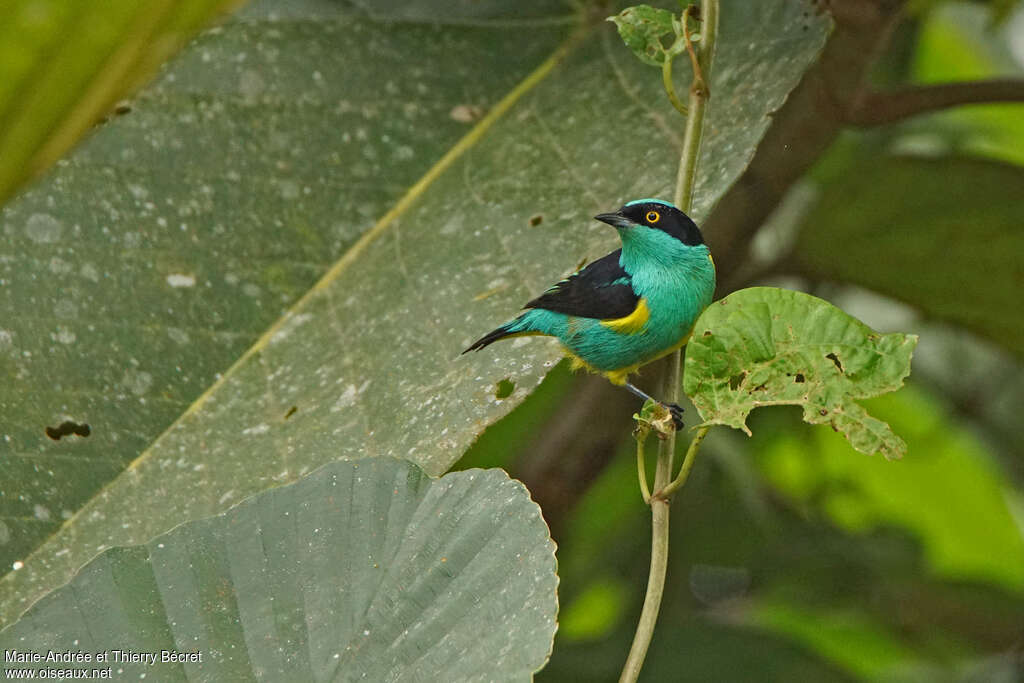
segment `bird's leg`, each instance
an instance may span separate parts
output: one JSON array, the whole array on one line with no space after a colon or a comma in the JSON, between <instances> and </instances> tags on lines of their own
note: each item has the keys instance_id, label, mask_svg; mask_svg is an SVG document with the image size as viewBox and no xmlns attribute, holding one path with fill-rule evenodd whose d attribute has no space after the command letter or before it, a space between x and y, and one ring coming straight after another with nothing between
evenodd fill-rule
<instances>
[{"instance_id":1,"label":"bird's leg","mask_svg":"<svg viewBox=\"0 0 1024 683\"><path fill-rule=\"evenodd\" d=\"M635 395L643 399L652 401L666 408L670 413L677 430L682 429L684 425L682 418L683 408L676 404L667 404L652 397L631 383L627 382L624 385L625 388Z\"/></svg>"},{"instance_id":2,"label":"bird's leg","mask_svg":"<svg viewBox=\"0 0 1024 683\"><path fill-rule=\"evenodd\" d=\"M635 395L643 399L653 401L657 403L661 403L631 383L628 382L624 384L625 388Z\"/></svg>"}]
</instances>

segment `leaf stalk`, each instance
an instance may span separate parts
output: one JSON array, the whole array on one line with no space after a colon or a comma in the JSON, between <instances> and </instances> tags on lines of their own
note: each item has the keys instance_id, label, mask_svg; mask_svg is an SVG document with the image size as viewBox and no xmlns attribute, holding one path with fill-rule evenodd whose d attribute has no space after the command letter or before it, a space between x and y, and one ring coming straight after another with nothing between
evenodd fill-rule
<instances>
[{"instance_id":1,"label":"leaf stalk","mask_svg":"<svg viewBox=\"0 0 1024 683\"><path fill-rule=\"evenodd\" d=\"M673 60L667 55L662 63L662 70L663 84L669 99L674 108L684 116L688 116L688 108L679 98L675 89L672 76L672 66Z\"/></svg>"},{"instance_id":2,"label":"leaf stalk","mask_svg":"<svg viewBox=\"0 0 1024 683\"><path fill-rule=\"evenodd\" d=\"M694 462L696 453L711 427L706 425L699 428L691 441L689 445L682 465L679 472L674 480L663 488L655 492L654 497L669 500L671 496L685 485Z\"/></svg>"},{"instance_id":3,"label":"leaf stalk","mask_svg":"<svg viewBox=\"0 0 1024 683\"><path fill-rule=\"evenodd\" d=\"M647 476L645 459L644 440L637 438L637 457L638 479L644 504L649 504L651 497Z\"/></svg>"}]
</instances>

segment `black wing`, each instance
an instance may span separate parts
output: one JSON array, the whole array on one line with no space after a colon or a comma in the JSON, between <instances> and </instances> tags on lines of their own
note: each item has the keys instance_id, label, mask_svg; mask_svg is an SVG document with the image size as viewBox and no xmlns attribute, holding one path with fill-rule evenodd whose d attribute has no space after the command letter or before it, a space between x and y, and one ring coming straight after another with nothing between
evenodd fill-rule
<instances>
[{"instance_id":1,"label":"black wing","mask_svg":"<svg viewBox=\"0 0 1024 683\"><path fill-rule=\"evenodd\" d=\"M538 308L580 317L603 319L613 319L628 316L635 310L639 298L631 287L629 274L619 264L621 248L592 263L551 288L545 293L526 304L525 308Z\"/></svg>"}]
</instances>

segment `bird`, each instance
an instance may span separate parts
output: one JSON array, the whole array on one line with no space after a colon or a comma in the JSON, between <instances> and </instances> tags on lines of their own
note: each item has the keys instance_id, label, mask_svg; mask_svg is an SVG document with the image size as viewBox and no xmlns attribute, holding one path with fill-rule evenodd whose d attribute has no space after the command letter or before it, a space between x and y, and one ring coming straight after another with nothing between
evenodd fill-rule
<instances>
[{"instance_id":1,"label":"bird","mask_svg":"<svg viewBox=\"0 0 1024 683\"><path fill-rule=\"evenodd\" d=\"M680 406L658 401L631 383L628 378L641 367L686 345L699 314L711 303L716 285L715 263L698 227L688 215L670 202L652 197L627 202L616 212L599 214L593 218L616 228L623 246L573 273L524 305L524 312L477 340L462 352L478 351L499 340L528 335L545 335L558 338L574 369L601 374L644 400L652 400L668 408L678 429L682 426Z\"/></svg>"}]
</instances>

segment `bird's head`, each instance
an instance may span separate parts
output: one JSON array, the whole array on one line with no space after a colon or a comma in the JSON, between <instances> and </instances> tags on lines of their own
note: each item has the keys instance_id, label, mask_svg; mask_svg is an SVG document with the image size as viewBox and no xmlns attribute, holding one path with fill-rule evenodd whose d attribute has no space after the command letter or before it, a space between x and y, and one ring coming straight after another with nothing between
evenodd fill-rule
<instances>
[{"instance_id":1,"label":"bird's head","mask_svg":"<svg viewBox=\"0 0 1024 683\"><path fill-rule=\"evenodd\" d=\"M686 214L669 202L657 199L639 199L625 204L617 212L598 214L595 219L613 226L619 231L625 243L635 238L645 239L641 236L648 233L653 239L656 234L647 231L657 231L665 234L688 246L697 246L705 243L698 227Z\"/></svg>"}]
</instances>

